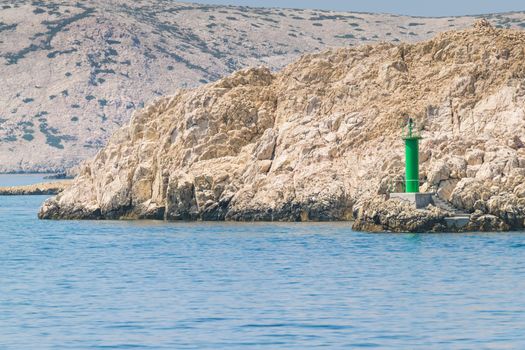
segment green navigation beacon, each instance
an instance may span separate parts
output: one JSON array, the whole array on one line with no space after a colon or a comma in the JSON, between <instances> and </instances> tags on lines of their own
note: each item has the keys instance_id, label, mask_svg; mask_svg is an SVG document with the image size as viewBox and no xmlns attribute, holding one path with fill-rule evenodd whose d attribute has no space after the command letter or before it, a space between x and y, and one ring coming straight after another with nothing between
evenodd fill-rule
<instances>
[{"instance_id":1,"label":"green navigation beacon","mask_svg":"<svg viewBox=\"0 0 525 350\"><path fill-rule=\"evenodd\" d=\"M406 161L405 178L406 188L405 193L419 193L419 141L421 138L421 136L414 132L415 124L412 118L409 118L407 126L404 132L403 139L405 142L405 157Z\"/></svg>"}]
</instances>

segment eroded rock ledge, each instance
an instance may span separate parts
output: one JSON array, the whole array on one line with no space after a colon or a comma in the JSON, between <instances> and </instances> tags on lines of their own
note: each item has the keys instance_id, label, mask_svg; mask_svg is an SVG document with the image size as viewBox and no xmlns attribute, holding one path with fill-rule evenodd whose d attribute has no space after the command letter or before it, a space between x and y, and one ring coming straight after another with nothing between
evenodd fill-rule
<instances>
[{"instance_id":1,"label":"eroded rock ledge","mask_svg":"<svg viewBox=\"0 0 525 350\"><path fill-rule=\"evenodd\" d=\"M491 214L487 214L480 211L476 211L470 215L470 219L466 225L462 227L451 227L447 225L446 219L452 217L452 213L441 209L431 205L424 209L416 209L409 204L380 197L376 197L368 200L364 200L360 208L356 210L354 214L356 218L353 225L354 230L370 232L409 232L413 233L430 232L436 233L443 232L468 232L472 231L491 232L523 229L523 220L519 223L514 223L514 225L504 218Z\"/></svg>"},{"instance_id":2,"label":"eroded rock ledge","mask_svg":"<svg viewBox=\"0 0 525 350\"><path fill-rule=\"evenodd\" d=\"M72 184L72 181L66 180L57 181L45 183L33 184L34 185L14 186L0 187L0 195L4 196L13 195L56 195L65 189Z\"/></svg>"},{"instance_id":3,"label":"eroded rock ledge","mask_svg":"<svg viewBox=\"0 0 525 350\"><path fill-rule=\"evenodd\" d=\"M525 216L525 146L522 138L525 131L525 35L522 31L497 29L483 23L469 30L442 33L430 41L412 45L383 43L307 55L275 75L265 68L243 70L214 83L166 97L135 113L129 125L119 130L95 158L84 163L73 185L43 205L38 216L45 219L117 219L121 218L183 220L350 220L356 217L356 229L402 231L442 231L444 213L434 209L421 212L393 205L382 198L390 191L397 191L404 165L400 128L406 115L412 116L422 128L421 161L422 190L433 192L473 216L472 230L497 230L522 229Z\"/></svg>"}]
</instances>

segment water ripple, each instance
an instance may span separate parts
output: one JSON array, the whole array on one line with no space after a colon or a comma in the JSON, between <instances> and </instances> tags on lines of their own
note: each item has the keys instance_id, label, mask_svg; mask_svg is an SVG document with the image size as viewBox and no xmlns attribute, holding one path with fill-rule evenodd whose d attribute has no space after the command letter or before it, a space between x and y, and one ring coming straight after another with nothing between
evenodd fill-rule
<instances>
[{"instance_id":1,"label":"water ripple","mask_svg":"<svg viewBox=\"0 0 525 350\"><path fill-rule=\"evenodd\" d=\"M525 288L525 263L522 252L525 240L523 233L426 235L390 234L371 235L353 232L347 223L328 224L266 223L202 223L37 221L35 213L43 197L0 197L0 344L1 349L84 349L302 349L319 348L340 349L363 348L392 349L525 349L525 305L522 292Z\"/></svg>"}]
</instances>

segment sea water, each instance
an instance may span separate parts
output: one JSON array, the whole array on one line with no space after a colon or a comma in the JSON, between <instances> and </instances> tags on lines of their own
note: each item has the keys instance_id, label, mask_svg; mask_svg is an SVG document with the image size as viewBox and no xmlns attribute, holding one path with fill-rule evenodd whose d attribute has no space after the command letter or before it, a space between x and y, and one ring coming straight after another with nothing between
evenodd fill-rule
<instances>
[{"instance_id":1,"label":"sea water","mask_svg":"<svg viewBox=\"0 0 525 350\"><path fill-rule=\"evenodd\" d=\"M38 221L36 213L45 196L0 197L0 349L128 349L317 349L525 349L525 234L521 232L497 234L370 234L353 232L349 223L181 223L118 221Z\"/></svg>"},{"instance_id":2,"label":"sea water","mask_svg":"<svg viewBox=\"0 0 525 350\"><path fill-rule=\"evenodd\" d=\"M43 182L47 182L58 181L55 179L45 179L46 175L51 175L49 174L19 174L15 175L5 174L0 174L0 186L21 186L34 184Z\"/></svg>"}]
</instances>

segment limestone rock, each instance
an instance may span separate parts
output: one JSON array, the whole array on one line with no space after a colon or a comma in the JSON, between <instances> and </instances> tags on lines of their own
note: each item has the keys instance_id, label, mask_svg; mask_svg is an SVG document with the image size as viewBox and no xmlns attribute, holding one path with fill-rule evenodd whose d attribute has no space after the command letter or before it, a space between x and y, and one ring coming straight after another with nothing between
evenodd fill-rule
<instances>
[{"instance_id":1,"label":"limestone rock","mask_svg":"<svg viewBox=\"0 0 525 350\"><path fill-rule=\"evenodd\" d=\"M107 142L111 134L129 122L132 112L147 105L160 96L173 94L180 88L184 89L215 81L239 69L264 65L274 70L280 69L303 54L321 51L331 47L343 47L382 42L416 42L427 39L444 30L468 28L477 18L472 16L427 18L380 14L273 8L253 8L241 6L225 6L161 0L100 0L78 1L50 0L41 1L21 0L5 0L0 7L0 105L0 172L41 172L67 169L96 154ZM378 84L392 89L408 80L410 64L402 59L403 50L396 50L376 68ZM493 24L518 28L525 19L525 13L486 15ZM323 104L318 96L303 96L311 103L302 110L310 114ZM320 60L318 70L312 70L302 76L313 81L324 74L326 61ZM495 54L503 60L512 60L512 49L502 46ZM226 79L219 88L229 89L240 82ZM476 74L463 74L470 89ZM196 122L205 120L205 115L193 116ZM180 136L174 129L173 138ZM213 103L212 99L201 103Z\"/></svg>"},{"instance_id":2,"label":"limestone rock","mask_svg":"<svg viewBox=\"0 0 525 350\"><path fill-rule=\"evenodd\" d=\"M386 231L393 232L443 232L447 231L445 218L450 214L430 205L428 209L415 209L409 204L403 202L391 200L386 200L382 198L371 198L373 199L363 201L360 207L356 210L353 228L355 230L373 232L382 232Z\"/></svg>"},{"instance_id":3,"label":"limestone rock","mask_svg":"<svg viewBox=\"0 0 525 350\"><path fill-rule=\"evenodd\" d=\"M55 195L62 191L66 188L71 185L71 180L62 180L60 181L56 181L36 184L30 185L16 186L0 187L0 196L19 195Z\"/></svg>"},{"instance_id":4,"label":"limestone rock","mask_svg":"<svg viewBox=\"0 0 525 350\"><path fill-rule=\"evenodd\" d=\"M404 147L399 128L410 114L422 129L422 187L436 192L467 212L479 211L474 227L499 230L524 228L525 200L521 185L525 178L525 151L515 139L525 133L525 90L524 86L525 33L521 31L480 27L472 29L442 33L424 43L396 45L385 43L308 54L276 74L263 67L242 70L219 81L163 98L135 113L129 125L119 130L96 156L82 165L73 185L44 204L39 214L41 218L150 218L173 220L351 220L355 213L358 218L357 229L376 230L440 231L446 214L434 208L417 212L383 200L383 195L402 186L404 170ZM508 50L507 59L500 58L503 49Z\"/></svg>"},{"instance_id":5,"label":"limestone rock","mask_svg":"<svg viewBox=\"0 0 525 350\"><path fill-rule=\"evenodd\" d=\"M484 151L478 149L474 149L467 153L466 157L467 163L469 166L473 166L480 165L483 163Z\"/></svg>"}]
</instances>

